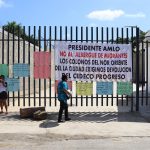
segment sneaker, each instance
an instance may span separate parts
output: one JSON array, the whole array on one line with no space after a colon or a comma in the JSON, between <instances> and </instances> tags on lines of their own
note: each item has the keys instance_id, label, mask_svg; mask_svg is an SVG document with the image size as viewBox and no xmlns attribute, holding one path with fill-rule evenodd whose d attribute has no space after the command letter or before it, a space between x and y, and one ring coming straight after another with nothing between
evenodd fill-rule
<instances>
[{"instance_id":1,"label":"sneaker","mask_svg":"<svg viewBox=\"0 0 150 150\"><path fill-rule=\"evenodd\" d=\"M63 121L62 120L58 120L58 123L63 123Z\"/></svg>"},{"instance_id":2,"label":"sneaker","mask_svg":"<svg viewBox=\"0 0 150 150\"><path fill-rule=\"evenodd\" d=\"M70 121L72 119L70 118L66 118L65 121Z\"/></svg>"}]
</instances>

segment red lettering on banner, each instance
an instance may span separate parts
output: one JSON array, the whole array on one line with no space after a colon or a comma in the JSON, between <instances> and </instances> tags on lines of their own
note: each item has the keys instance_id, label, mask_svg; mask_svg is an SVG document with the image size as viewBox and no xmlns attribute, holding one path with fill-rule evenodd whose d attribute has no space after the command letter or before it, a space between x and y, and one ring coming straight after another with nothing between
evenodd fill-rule
<instances>
[{"instance_id":1,"label":"red lettering on banner","mask_svg":"<svg viewBox=\"0 0 150 150\"><path fill-rule=\"evenodd\" d=\"M68 52L68 57L72 57L72 52Z\"/></svg>"},{"instance_id":2,"label":"red lettering on banner","mask_svg":"<svg viewBox=\"0 0 150 150\"><path fill-rule=\"evenodd\" d=\"M60 51L60 56L66 57L66 52L64 51Z\"/></svg>"}]
</instances>

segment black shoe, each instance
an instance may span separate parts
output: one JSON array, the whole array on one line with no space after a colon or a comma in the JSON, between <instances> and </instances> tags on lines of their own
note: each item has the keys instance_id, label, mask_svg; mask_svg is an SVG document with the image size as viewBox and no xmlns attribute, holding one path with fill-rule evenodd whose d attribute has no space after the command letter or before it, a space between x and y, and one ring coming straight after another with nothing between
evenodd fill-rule
<instances>
[{"instance_id":1,"label":"black shoe","mask_svg":"<svg viewBox=\"0 0 150 150\"><path fill-rule=\"evenodd\" d=\"M58 120L58 123L63 123L63 121L62 120Z\"/></svg>"},{"instance_id":2,"label":"black shoe","mask_svg":"<svg viewBox=\"0 0 150 150\"><path fill-rule=\"evenodd\" d=\"M70 121L72 119L70 118L66 118L65 121Z\"/></svg>"}]
</instances>

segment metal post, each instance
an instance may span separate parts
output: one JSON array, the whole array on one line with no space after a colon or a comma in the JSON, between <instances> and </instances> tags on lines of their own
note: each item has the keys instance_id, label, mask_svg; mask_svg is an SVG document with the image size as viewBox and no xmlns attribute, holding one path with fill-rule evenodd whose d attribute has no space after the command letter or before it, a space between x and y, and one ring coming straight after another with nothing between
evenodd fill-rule
<instances>
[{"instance_id":1,"label":"metal post","mask_svg":"<svg viewBox=\"0 0 150 150\"><path fill-rule=\"evenodd\" d=\"M136 31L136 111L139 111L139 29L137 26Z\"/></svg>"}]
</instances>

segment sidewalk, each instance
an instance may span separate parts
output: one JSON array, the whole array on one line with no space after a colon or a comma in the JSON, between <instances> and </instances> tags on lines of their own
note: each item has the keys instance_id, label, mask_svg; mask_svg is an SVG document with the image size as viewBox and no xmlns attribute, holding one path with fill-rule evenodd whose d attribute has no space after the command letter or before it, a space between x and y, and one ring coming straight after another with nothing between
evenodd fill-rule
<instances>
[{"instance_id":1,"label":"sidewalk","mask_svg":"<svg viewBox=\"0 0 150 150\"><path fill-rule=\"evenodd\" d=\"M52 113L50 112L49 111L47 120L39 121L34 121L30 119L20 119L19 113L13 112L12 112L7 115L3 114L0 114L0 134L13 134L11 133L20 134L37 134L46 135L54 139L61 138L76 139L92 139L104 137L149 137L150 135L150 131L149 116L142 116L140 113L136 112L131 113L105 112L70 112L70 116L72 119L71 121L57 124L57 113L55 112Z\"/></svg>"}]
</instances>

